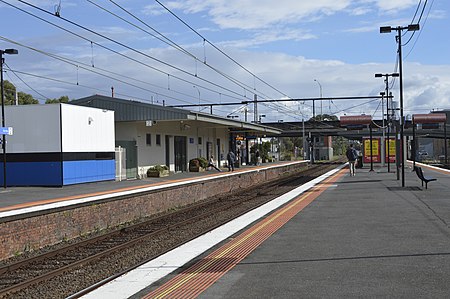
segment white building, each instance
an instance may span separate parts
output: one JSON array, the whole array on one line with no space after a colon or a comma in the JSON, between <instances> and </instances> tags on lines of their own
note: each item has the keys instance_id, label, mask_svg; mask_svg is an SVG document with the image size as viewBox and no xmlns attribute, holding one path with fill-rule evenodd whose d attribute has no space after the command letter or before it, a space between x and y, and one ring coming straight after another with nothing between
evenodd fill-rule
<instances>
[{"instance_id":1,"label":"white building","mask_svg":"<svg viewBox=\"0 0 450 299\"><path fill-rule=\"evenodd\" d=\"M126 149L126 161L127 177L132 178L142 176L151 165L167 165L172 172L187 171L189 159L200 157L208 159L212 155L218 164L222 165L226 160L226 156L230 148L236 153L238 143L240 151L245 148L245 142L236 142L237 136L241 141L243 136L250 135L254 138L268 134L280 134L279 130L258 124L237 121L209 114L121 99L97 95L71 101L70 104L94 107L115 111L115 144Z\"/></svg>"},{"instance_id":2,"label":"white building","mask_svg":"<svg viewBox=\"0 0 450 299\"><path fill-rule=\"evenodd\" d=\"M114 141L114 112L100 109L63 104L49 104L45 105L5 106L5 119L7 126L13 128L13 134L6 137L6 180L8 186L60 186L72 184L109 180L114 180L115 176L114 155L115 146ZM1 171L0 180L3 183L3 171ZM3 156L0 164L3 169Z\"/></svg>"}]
</instances>

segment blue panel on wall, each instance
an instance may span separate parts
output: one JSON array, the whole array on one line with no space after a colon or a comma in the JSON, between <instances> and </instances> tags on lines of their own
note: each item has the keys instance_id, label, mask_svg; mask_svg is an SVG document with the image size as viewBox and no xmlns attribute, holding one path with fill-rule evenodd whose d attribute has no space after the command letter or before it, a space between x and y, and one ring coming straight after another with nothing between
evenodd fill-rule
<instances>
[{"instance_id":1,"label":"blue panel on wall","mask_svg":"<svg viewBox=\"0 0 450 299\"><path fill-rule=\"evenodd\" d=\"M83 160L81 161L63 161L63 184L66 185L81 183L100 181L109 180L115 180L115 160Z\"/></svg>"},{"instance_id":2,"label":"blue panel on wall","mask_svg":"<svg viewBox=\"0 0 450 299\"><path fill-rule=\"evenodd\" d=\"M8 186L62 186L61 169L61 162L7 162L7 173L6 177ZM3 184L3 163L0 163L0 184Z\"/></svg>"}]
</instances>

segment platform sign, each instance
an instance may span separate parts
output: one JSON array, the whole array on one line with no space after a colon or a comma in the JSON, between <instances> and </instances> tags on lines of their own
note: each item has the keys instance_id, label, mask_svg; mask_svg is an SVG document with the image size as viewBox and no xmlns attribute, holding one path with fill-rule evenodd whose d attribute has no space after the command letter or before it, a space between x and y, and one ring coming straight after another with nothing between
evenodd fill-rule
<instances>
[{"instance_id":1,"label":"platform sign","mask_svg":"<svg viewBox=\"0 0 450 299\"><path fill-rule=\"evenodd\" d=\"M386 140L385 147L386 145L386 151L385 153L389 155L386 155L386 162L389 157L389 162L391 163L395 162L396 150L396 140L393 138L389 138L389 149L387 139Z\"/></svg>"},{"instance_id":2,"label":"platform sign","mask_svg":"<svg viewBox=\"0 0 450 299\"><path fill-rule=\"evenodd\" d=\"M13 127L0 127L0 135L13 135Z\"/></svg>"},{"instance_id":3,"label":"platform sign","mask_svg":"<svg viewBox=\"0 0 450 299\"><path fill-rule=\"evenodd\" d=\"M380 144L380 139L376 138L372 138L372 158L374 163L378 163L381 161ZM370 138L363 138L364 151L364 155L363 158L364 163L370 163L371 159L371 155L370 150L371 149L370 144Z\"/></svg>"}]
</instances>

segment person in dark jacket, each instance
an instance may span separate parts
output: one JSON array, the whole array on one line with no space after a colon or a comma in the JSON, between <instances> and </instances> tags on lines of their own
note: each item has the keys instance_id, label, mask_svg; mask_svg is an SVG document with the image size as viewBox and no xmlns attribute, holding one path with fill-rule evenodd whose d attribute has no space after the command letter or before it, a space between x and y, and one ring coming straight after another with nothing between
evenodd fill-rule
<instances>
[{"instance_id":1,"label":"person in dark jacket","mask_svg":"<svg viewBox=\"0 0 450 299\"><path fill-rule=\"evenodd\" d=\"M233 151L230 150L227 155L227 157L228 167L229 171L234 171L235 155L233 152Z\"/></svg>"},{"instance_id":2,"label":"person in dark jacket","mask_svg":"<svg viewBox=\"0 0 450 299\"><path fill-rule=\"evenodd\" d=\"M349 166L350 176L355 176L355 166L358 156L357 152L353 146L353 144L350 144L349 147L346 152L346 156L348 160Z\"/></svg>"}]
</instances>

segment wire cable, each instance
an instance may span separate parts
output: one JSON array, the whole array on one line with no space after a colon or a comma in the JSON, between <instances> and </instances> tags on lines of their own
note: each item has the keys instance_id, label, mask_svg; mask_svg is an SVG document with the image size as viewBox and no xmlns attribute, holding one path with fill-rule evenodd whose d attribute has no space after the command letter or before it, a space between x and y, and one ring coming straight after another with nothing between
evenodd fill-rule
<instances>
[{"instance_id":1,"label":"wire cable","mask_svg":"<svg viewBox=\"0 0 450 299\"><path fill-rule=\"evenodd\" d=\"M168 7L163 4L158 0L155 0L156 2L172 15L188 28L200 37L205 42L206 42L226 57L239 66L248 73L250 74L260 81L266 85L279 93L284 96L291 98L286 94L265 81L253 73L233 58L227 54L210 41L191 26L168 8Z\"/></svg>"},{"instance_id":2,"label":"wire cable","mask_svg":"<svg viewBox=\"0 0 450 299\"><path fill-rule=\"evenodd\" d=\"M27 72L16 70L15 70L8 68L11 72L19 73L20 74L34 77L51 81L60 83L75 86L79 86L88 89L92 90L99 91L104 94L106 94L110 92L109 90L106 90L78 83L75 83L45 76L41 75L34 74ZM123 96L127 98L141 100L139 101L149 102L149 100L134 96L126 94L120 93L115 93L118 95ZM169 96L167 96L167 98L174 99L176 99Z\"/></svg>"},{"instance_id":3,"label":"wire cable","mask_svg":"<svg viewBox=\"0 0 450 299\"><path fill-rule=\"evenodd\" d=\"M39 92L35 89L32 87L27 83L13 70L7 65L9 64L4 63L11 72L24 84L33 91L37 94L41 96L45 99L50 99L50 97L48 97Z\"/></svg>"},{"instance_id":4,"label":"wire cable","mask_svg":"<svg viewBox=\"0 0 450 299\"><path fill-rule=\"evenodd\" d=\"M91 65L78 61L65 57L34 48L10 39L0 36L0 40L5 41L41 54L57 60L73 66L112 80L152 93L158 95L169 97L169 96L163 93L148 89L129 82L124 80L123 78L147 85L162 89L167 90L167 88L154 84L147 82L121 74L114 72L108 70L100 67L92 68ZM194 96L184 93L171 89L172 92L181 95L192 98ZM177 101L184 102L190 104L194 103L181 99L177 99ZM101 73L103 72L107 74Z\"/></svg>"},{"instance_id":5,"label":"wire cable","mask_svg":"<svg viewBox=\"0 0 450 299\"><path fill-rule=\"evenodd\" d=\"M407 58L411 53L415 47L416 44L419 39L428 19L428 17L434 3L434 0L432 0L431 4L430 5L428 10L427 15L422 25L421 24L421 29L418 34L418 36L414 42L413 46L411 48L407 54L406 54L404 59L408 59Z\"/></svg>"},{"instance_id":6,"label":"wire cable","mask_svg":"<svg viewBox=\"0 0 450 299\"><path fill-rule=\"evenodd\" d=\"M282 95L288 98L292 98L286 94L267 82L256 75L241 64L229 55L219 48L196 30L191 26L172 11L158 0L155 0L156 2L172 15L183 24L197 35L204 41L202 42L206 42L222 54L229 59L248 73L252 75L255 80L255 78L257 79L264 84L269 87L276 91ZM286 105L277 103L276 105L278 106L282 106L287 107Z\"/></svg>"},{"instance_id":7,"label":"wire cable","mask_svg":"<svg viewBox=\"0 0 450 299\"><path fill-rule=\"evenodd\" d=\"M129 15L137 20L141 23L155 32L160 35L163 39L167 40L166 44L172 46L194 59L195 59L196 63L198 62L202 63L217 73L241 87L246 91L257 94L259 96L270 98L268 95L262 93L255 88L254 87L252 91L250 86L242 81L238 80L214 67L210 64L206 62L205 58L203 62L197 57L161 33L133 14L129 11L112 0L108 0ZM194 29L181 20L187 26L192 30L198 34ZM109 11L96 4L93 4L106 11ZM200 35L203 39L204 44L208 40ZM243 66L235 61L233 62L237 63L241 67ZM92 0L87 0L88 2L92 3ZM125 20L127 23L132 24L132 23ZM139 26L135 26L136 28L140 28ZM253 76L255 78L254 74L250 72ZM124 20L123 18L119 17L120 19ZM285 106L284 104L279 106ZM213 44L211 43L208 41L209 44ZM230 56L229 58L233 60ZM249 70L243 68L247 71ZM246 97L246 95L243 96Z\"/></svg>"},{"instance_id":8,"label":"wire cable","mask_svg":"<svg viewBox=\"0 0 450 299\"><path fill-rule=\"evenodd\" d=\"M147 67L153 70L186 83L193 84L197 84L187 80L175 75L172 75L155 67L150 65L105 46L82 36L81 35L67 29L54 23L44 19L27 11L7 2L3 0L0 0L0 2L4 3L49 24L58 28L79 38L94 44L104 49L112 52L125 58ZM123 44L103 35L96 32L81 25L75 23L60 16L59 19L63 20L73 25L83 29L94 34L102 37L112 42L122 46L134 52L136 52L148 58L158 61L166 65L174 68L188 75L194 76L188 72L164 62L151 56ZM198 76L194 78L196 78L203 81L216 87L227 91L238 96L241 100L242 95L239 93L203 78ZM53 16L53 13L50 12L25 1L19 0L18 1L36 9L43 12ZM216 93L217 91L207 87L202 86L203 89L211 91ZM230 96L225 94L223 95Z\"/></svg>"}]
</instances>

